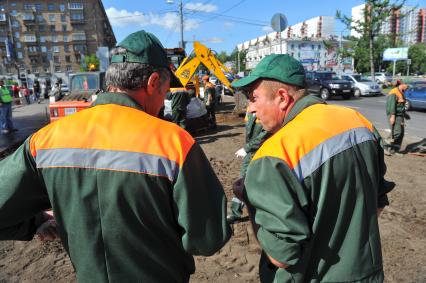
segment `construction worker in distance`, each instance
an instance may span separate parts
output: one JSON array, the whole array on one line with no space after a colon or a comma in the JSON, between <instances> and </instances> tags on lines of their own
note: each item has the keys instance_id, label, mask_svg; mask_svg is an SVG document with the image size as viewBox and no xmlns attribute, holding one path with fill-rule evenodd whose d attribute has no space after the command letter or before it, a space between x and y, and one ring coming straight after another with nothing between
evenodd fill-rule
<instances>
[{"instance_id":1,"label":"construction worker in distance","mask_svg":"<svg viewBox=\"0 0 426 283\"><path fill-rule=\"evenodd\" d=\"M250 162L256 152L262 144L270 135L269 133L265 131L257 118L255 113L251 113L248 108L245 117L245 143L244 147L235 152L236 157L243 158L243 162L240 171L240 179L236 181L235 185L243 183L244 179L246 175L247 169ZM231 201L231 213L227 217L228 223L232 224L240 221L243 219L242 216L243 211L244 203L236 197L233 197Z\"/></svg>"},{"instance_id":2,"label":"construction worker in distance","mask_svg":"<svg viewBox=\"0 0 426 283\"><path fill-rule=\"evenodd\" d=\"M327 104L317 97L306 95L305 84L305 72L301 63L289 55L273 54L262 59L250 75L235 82L232 86L246 88L249 94L249 109L272 136L263 143L249 164L244 184L235 194L246 203L256 236L263 251L259 266L260 282L382 282L384 278L378 220L381 209L389 203L386 194L391 188L384 182L385 167L383 150L380 136L369 121L353 109Z\"/></svg>"},{"instance_id":3,"label":"construction worker in distance","mask_svg":"<svg viewBox=\"0 0 426 283\"><path fill-rule=\"evenodd\" d=\"M216 128L216 118L215 114L216 102L216 92L215 85L209 81L209 77L210 76L206 75L202 77L203 84L204 86L204 100L206 107L207 113L211 128Z\"/></svg>"},{"instance_id":4,"label":"construction worker in distance","mask_svg":"<svg viewBox=\"0 0 426 283\"><path fill-rule=\"evenodd\" d=\"M226 222L226 198L222 187L201 148L187 132L174 124L157 118L170 84L174 88L182 85L169 69L167 57L162 44L153 34L143 31L139 31L129 35L111 51L111 63L106 72L107 93L100 94L91 107L64 118L43 128L28 138L16 152L0 162L0 240L31 240L36 232L43 239L53 239L55 234L51 227L55 227L74 266L78 282L187 282L195 269L193 255L211 255L217 251L227 242L231 235L230 227ZM42 211L53 208L53 216Z\"/></svg>"},{"instance_id":5,"label":"construction worker in distance","mask_svg":"<svg viewBox=\"0 0 426 283\"><path fill-rule=\"evenodd\" d=\"M187 127L186 122L187 107L190 101L190 98L187 90L183 88L181 88L176 90L171 93L171 97L172 117L172 121L184 129Z\"/></svg>"},{"instance_id":6,"label":"construction worker in distance","mask_svg":"<svg viewBox=\"0 0 426 283\"><path fill-rule=\"evenodd\" d=\"M408 89L408 85L404 83L400 80L397 80L394 88L389 92L387 96L386 111L387 117L391 128L390 141L385 146L385 154L390 155L400 152L401 146L403 139L405 130L405 119L409 120L410 116L406 114L405 107L406 100L404 95L404 91Z\"/></svg>"}]
</instances>

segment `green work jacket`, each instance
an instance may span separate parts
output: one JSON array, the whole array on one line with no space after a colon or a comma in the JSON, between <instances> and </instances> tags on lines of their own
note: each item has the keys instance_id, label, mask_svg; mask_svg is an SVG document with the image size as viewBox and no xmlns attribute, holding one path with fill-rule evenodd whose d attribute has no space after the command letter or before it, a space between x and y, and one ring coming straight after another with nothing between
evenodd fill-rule
<instances>
[{"instance_id":1,"label":"green work jacket","mask_svg":"<svg viewBox=\"0 0 426 283\"><path fill-rule=\"evenodd\" d=\"M226 198L222 187L201 148L188 133L176 125L149 115L142 110L139 105L125 94L101 94L92 107L61 119L43 128L34 134L14 153L0 162L0 240L12 239L29 240L33 237L41 211L52 208L58 225L60 237L76 271L78 282L187 282L195 269L193 255L211 255L220 249L230 238L230 228L226 222Z\"/></svg>"},{"instance_id":2,"label":"green work jacket","mask_svg":"<svg viewBox=\"0 0 426 283\"><path fill-rule=\"evenodd\" d=\"M276 260L289 266L287 269L275 269L271 263L261 262L260 275L262 282L379 282L383 280L381 247L377 215L377 208L389 204L386 195L388 190L384 184L385 167L381 139L377 132L368 120L352 109L324 104L318 98L307 96L297 102L285 120L282 128L265 142L256 153L248 169L245 181L247 197L250 204L254 207L255 221L260 227L256 235L264 252Z\"/></svg>"}]
</instances>

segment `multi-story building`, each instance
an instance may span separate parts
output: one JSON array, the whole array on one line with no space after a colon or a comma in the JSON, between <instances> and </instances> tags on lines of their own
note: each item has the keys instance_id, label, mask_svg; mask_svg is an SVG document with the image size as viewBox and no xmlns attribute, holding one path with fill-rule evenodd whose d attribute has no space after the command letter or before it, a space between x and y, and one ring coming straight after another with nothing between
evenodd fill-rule
<instances>
[{"instance_id":1,"label":"multi-story building","mask_svg":"<svg viewBox=\"0 0 426 283\"><path fill-rule=\"evenodd\" d=\"M425 16L426 12L426 8L419 8L407 6L403 6L401 9L393 11L391 15L381 24L379 34L390 35L394 41L399 40L403 42L404 44L409 45L417 43L426 43L426 20ZM353 23L357 21L362 22L364 21L364 14L365 4L363 4L352 8L352 17ZM359 38L361 34L353 29L351 29L351 35Z\"/></svg>"},{"instance_id":2,"label":"multi-story building","mask_svg":"<svg viewBox=\"0 0 426 283\"><path fill-rule=\"evenodd\" d=\"M23 73L43 76L58 73L64 74L79 71L82 59L85 55L95 54L99 47L105 47L112 48L116 44L116 40L101 0L58 0L54 1L48 0L25 1L19 0L0 0L0 73L7 74L17 74L16 66ZM10 41L15 56L15 60L8 57L5 41Z\"/></svg>"},{"instance_id":3,"label":"multi-story building","mask_svg":"<svg viewBox=\"0 0 426 283\"><path fill-rule=\"evenodd\" d=\"M352 64L352 60L339 60L337 52L338 47L346 42L333 36L334 26L334 17L330 16L320 16L288 27L281 33L274 32L245 42L237 45L238 50L247 52L245 60L246 69L253 69L259 62L264 57L271 54L288 54L300 61L307 70L329 70L340 71L353 69Z\"/></svg>"}]
</instances>

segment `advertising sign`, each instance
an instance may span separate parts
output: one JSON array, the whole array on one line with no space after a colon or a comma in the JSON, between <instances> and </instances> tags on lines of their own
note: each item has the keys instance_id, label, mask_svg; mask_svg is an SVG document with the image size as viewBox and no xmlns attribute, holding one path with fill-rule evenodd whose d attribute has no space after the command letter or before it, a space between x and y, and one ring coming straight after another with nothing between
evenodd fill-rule
<instances>
[{"instance_id":1,"label":"advertising sign","mask_svg":"<svg viewBox=\"0 0 426 283\"><path fill-rule=\"evenodd\" d=\"M389 48L384 50L383 57L383 61L392 61L403 60L407 60L408 56L408 47L405 47L401 48Z\"/></svg>"}]
</instances>

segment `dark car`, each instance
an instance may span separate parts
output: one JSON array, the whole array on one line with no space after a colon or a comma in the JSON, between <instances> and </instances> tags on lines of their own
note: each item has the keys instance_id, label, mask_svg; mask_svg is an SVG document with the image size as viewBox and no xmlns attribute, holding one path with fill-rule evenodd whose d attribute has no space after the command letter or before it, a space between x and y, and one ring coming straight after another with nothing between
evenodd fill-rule
<instances>
[{"instance_id":1,"label":"dark car","mask_svg":"<svg viewBox=\"0 0 426 283\"><path fill-rule=\"evenodd\" d=\"M325 72L316 71L312 72L306 72L307 84L307 88L309 92L316 95L320 95L321 99L327 100L331 96L341 96L345 99L349 99L353 95L354 91L353 85L350 81L337 78L335 72Z\"/></svg>"},{"instance_id":2,"label":"dark car","mask_svg":"<svg viewBox=\"0 0 426 283\"><path fill-rule=\"evenodd\" d=\"M410 86L405 92L404 94L406 98L406 104L405 106L406 110L419 109L426 109L426 81L421 81L417 82L413 82Z\"/></svg>"}]
</instances>

